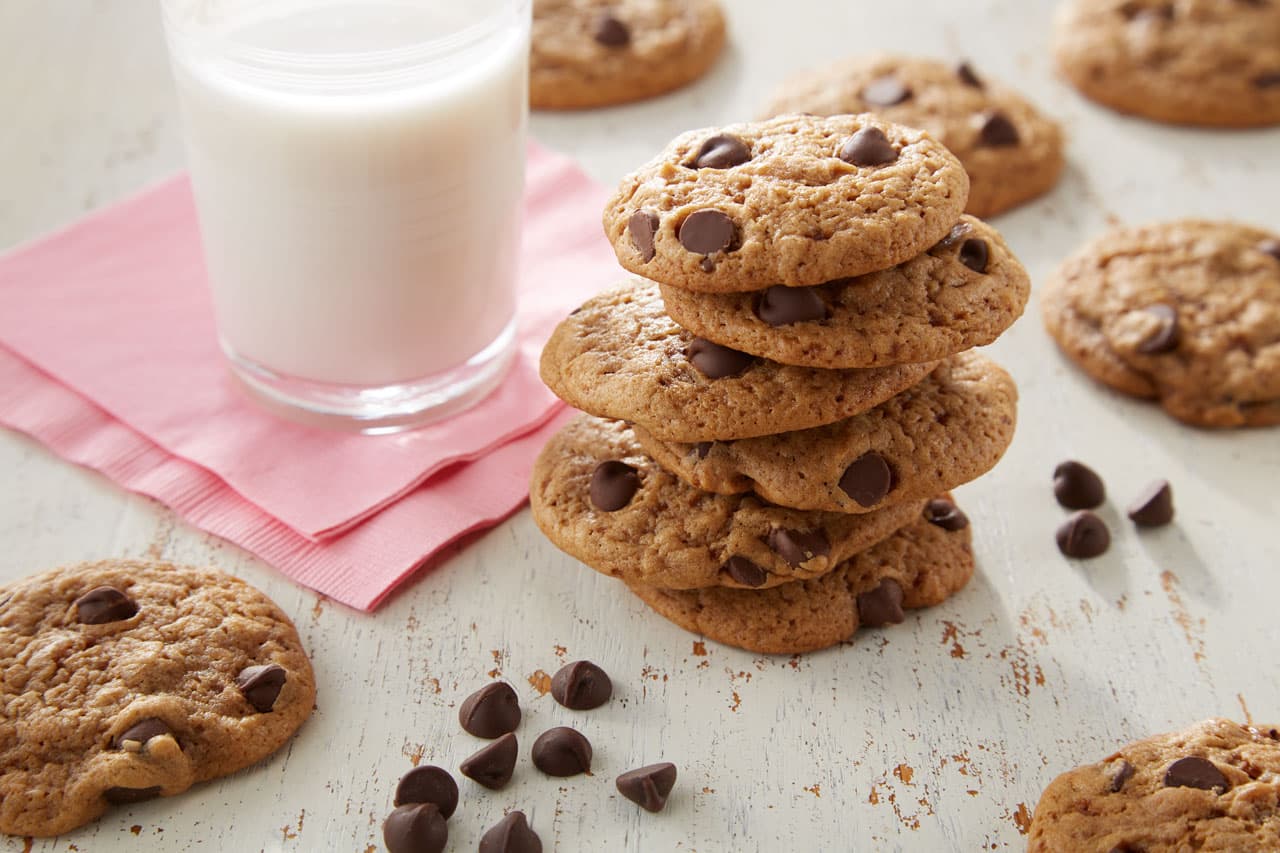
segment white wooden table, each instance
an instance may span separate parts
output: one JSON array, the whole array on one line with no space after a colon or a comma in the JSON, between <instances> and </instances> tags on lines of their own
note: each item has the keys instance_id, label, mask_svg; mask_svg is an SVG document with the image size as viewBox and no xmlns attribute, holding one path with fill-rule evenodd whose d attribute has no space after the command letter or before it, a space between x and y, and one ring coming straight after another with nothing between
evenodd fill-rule
<instances>
[{"instance_id":1,"label":"white wooden table","mask_svg":"<svg viewBox=\"0 0 1280 853\"><path fill-rule=\"evenodd\" d=\"M1280 430L1210 434L1175 424L1151 407L1104 392L1065 364L1041 328L1034 298L1025 318L992 349L1021 384L1018 438L997 471L959 492L974 525L980 572L961 595L890 630L865 632L848 646L796 659L769 659L695 640L544 541L526 511L458 551L372 617L349 611L296 586L248 554L189 528L162 507L65 463L25 437L0 430L0 583L52 565L107 556L148 556L224 566L264 589L296 620L319 678L319 709L290 746L262 765L174 798L116 810L95 824L55 841L4 839L2 849L48 851L201 850L376 851L397 778L418 761L453 767L479 745L456 727L456 703L493 673L511 680L525 702L521 765L507 790L491 794L463 779L463 803L450 825L455 850L468 850L507 807L523 808L550 850L669 851L1017 850L1042 787L1060 770L1101 757L1124 741L1210 716L1280 718L1280 680L1276 679ZM690 90L638 106L574 115L535 117L534 134L611 183L681 130L753 116L779 77L805 65L876 46L973 60L980 71L1018 84L1069 129L1071 167L1050 198L997 221L1038 282L1072 248L1110 223L1179 215L1234 216L1277 228L1280 131L1227 134L1168 129L1117 117L1083 101L1054 78L1047 58L1048 0L919 0L909 3L729 0L733 47L711 76ZM142 0L3 0L0 23L0 247L14 245L180 169L183 154L154 2ZM1104 475L1115 501L1104 512L1116 536L1111 552L1089 563L1069 563L1056 551L1052 532L1063 516L1048 487L1053 465L1068 456L1085 460ZM617 700L597 712L569 713L533 686L564 659L595 659L614 676ZM559 781L540 776L526 759L534 735L562 722L581 727L596 747L595 775ZM649 815L615 794L612 778L625 768L666 759L680 765L679 785L665 814ZM1138 536L1119 512L1128 498L1155 476L1172 480L1179 514L1176 526Z\"/></svg>"}]
</instances>

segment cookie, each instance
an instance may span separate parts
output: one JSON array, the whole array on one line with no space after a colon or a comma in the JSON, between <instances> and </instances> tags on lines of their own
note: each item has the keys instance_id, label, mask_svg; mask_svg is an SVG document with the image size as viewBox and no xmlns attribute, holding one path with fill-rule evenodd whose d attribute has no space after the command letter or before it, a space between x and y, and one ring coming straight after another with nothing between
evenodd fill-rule
<instances>
[{"instance_id":1,"label":"cookie","mask_svg":"<svg viewBox=\"0 0 1280 853\"><path fill-rule=\"evenodd\" d=\"M604 210L604 228L622 267L648 278L699 292L757 291L777 284L806 286L892 267L928 249L945 236L964 210L969 180L958 160L928 133L886 122L871 115L823 117L792 115L762 121L691 131L678 137L652 161L623 179Z\"/></svg>"},{"instance_id":2,"label":"cookie","mask_svg":"<svg viewBox=\"0 0 1280 853\"><path fill-rule=\"evenodd\" d=\"M700 294L665 285L660 288L667 313L683 328L722 345L787 364L823 368L863 368L939 360L960 351L991 343L1021 315L1031 291L1027 273L994 228L966 215L944 239L926 252L890 269L805 288L774 287L757 293Z\"/></svg>"},{"instance_id":3,"label":"cookie","mask_svg":"<svg viewBox=\"0 0 1280 853\"><path fill-rule=\"evenodd\" d=\"M697 441L751 437L827 424L867 410L918 382L934 367L931 363L869 369L825 370L784 365L719 347L680 328L666 315L656 284L639 278L590 299L556 328L541 356L541 378L561 399L592 414L643 424L652 435L670 441Z\"/></svg>"},{"instance_id":4,"label":"cookie","mask_svg":"<svg viewBox=\"0 0 1280 853\"><path fill-rule=\"evenodd\" d=\"M1017 389L1011 377L998 365L975 352L965 352L943 362L921 383L864 413L824 427L731 442L712 442L710 446L657 441L637 425L634 432L643 449L660 465L698 488L722 494L753 492L768 502L798 509L846 513L867 513L903 501L918 501L977 478L995 466L1013 439L1016 416Z\"/></svg>"},{"instance_id":5,"label":"cookie","mask_svg":"<svg viewBox=\"0 0 1280 853\"><path fill-rule=\"evenodd\" d=\"M1280 731L1271 726L1243 726L1224 719L1210 719L1179 732L1155 736L1126 746L1100 762L1071 770L1055 778L1043 793L1030 827L1028 853L1139 851L1280 851L1280 822L1276 818L1276 806L1280 793Z\"/></svg>"},{"instance_id":6,"label":"cookie","mask_svg":"<svg viewBox=\"0 0 1280 853\"><path fill-rule=\"evenodd\" d=\"M1236 223L1185 220L1113 229L1068 258L1042 288L1041 305L1045 326L1066 354L1091 376L1115 389L1138 397L1157 399L1170 415L1203 428L1280 425L1280 235Z\"/></svg>"},{"instance_id":7,"label":"cookie","mask_svg":"<svg viewBox=\"0 0 1280 853\"><path fill-rule=\"evenodd\" d=\"M725 20L718 0L534 0L530 56L530 105L536 109L576 109L613 105L651 97L682 87L704 75L719 57L725 41Z\"/></svg>"},{"instance_id":8,"label":"cookie","mask_svg":"<svg viewBox=\"0 0 1280 853\"><path fill-rule=\"evenodd\" d=\"M975 216L992 216L1044 194L1055 186L1064 168L1063 137L1059 124L1043 115L1019 93L975 71L968 63L950 64L931 59L881 54L846 59L792 77L780 86L765 114L809 113L820 115L872 112L890 122L927 130L961 160L971 180L966 210Z\"/></svg>"},{"instance_id":9,"label":"cookie","mask_svg":"<svg viewBox=\"0 0 1280 853\"><path fill-rule=\"evenodd\" d=\"M941 525L919 518L884 541L846 561L823 577L759 591L717 588L681 591L628 583L629 588L653 610L683 628L720 643L760 653L791 654L819 650L852 638L860 626L874 627L904 622L903 610L935 606L963 587L974 573L969 526Z\"/></svg>"},{"instance_id":10,"label":"cookie","mask_svg":"<svg viewBox=\"0 0 1280 853\"><path fill-rule=\"evenodd\" d=\"M584 416L571 422L549 441L535 463L530 491L533 518L554 545L605 575L636 583L680 589L727 586L757 589L823 575L854 554L867 549L919 516L924 502L907 502L865 515L805 512L769 505L752 495L719 495L695 489L647 458L626 424Z\"/></svg>"},{"instance_id":11,"label":"cookie","mask_svg":"<svg viewBox=\"0 0 1280 853\"><path fill-rule=\"evenodd\" d=\"M1206 126L1247 127L1280 124L1280 4L1266 0L1071 0L1061 4L1055 24L1053 49L1060 72L1086 97L1119 111L1169 123Z\"/></svg>"},{"instance_id":12,"label":"cookie","mask_svg":"<svg viewBox=\"0 0 1280 853\"><path fill-rule=\"evenodd\" d=\"M150 561L110 560L53 570L0 588L0 660L4 660L3 691L4 718L0 725L0 832L17 835L55 836L97 818L111 806L182 793L194 783L230 774L276 751L312 713L316 687L312 670L291 620L270 600L245 582L217 571Z\"/></svg>"}]
</instances>

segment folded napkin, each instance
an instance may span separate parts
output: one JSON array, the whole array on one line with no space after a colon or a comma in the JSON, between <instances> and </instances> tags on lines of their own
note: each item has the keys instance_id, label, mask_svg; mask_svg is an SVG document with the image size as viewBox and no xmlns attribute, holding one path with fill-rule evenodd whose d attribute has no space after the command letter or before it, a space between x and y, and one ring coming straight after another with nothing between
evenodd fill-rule
<instances>
[{"instance_id":1,"label":"folded napkin","mask_svg":"<svg viewBox=\"0 0 1280 853\"><path fill-rule=\"evenodd\" d=\"M123 486L161 500L193 524L242 545L299 582L356 608L371 609L430 555L463 534L500 521L524 501L532 458L563 415L563 408L537 378L537 354L554 324L582 300L620 276L599 223L605 192L566 159L529 145L519 297L519 345L512 370L499 389L474 408L444 422L398 435L371 437L336 432L284 422L248 401L228 373L217 346L189 183L181 176L0 259L0 423L27 433L70 460L100 471Z\"/></svg>"}]
</instances>

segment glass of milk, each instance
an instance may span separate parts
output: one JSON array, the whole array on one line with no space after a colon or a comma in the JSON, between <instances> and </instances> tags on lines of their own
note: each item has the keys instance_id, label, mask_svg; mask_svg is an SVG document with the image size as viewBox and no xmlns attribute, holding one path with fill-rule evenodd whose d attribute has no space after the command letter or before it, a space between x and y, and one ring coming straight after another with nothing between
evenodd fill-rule
<instances>
[{"instance_id":1,"label":"glass of milk","mask_svg":"<svg viewBox=\"0 0 1280 853\"><path fill-rule=\"evenodd\" d=\"M235 375L261 400L304 419L376 432L406 428L456 412L477 401L500 382L515 349L515 286L525 151L530 0L161 0L186 136L188 155L220 341Z\"/></svg>"}]
</instances>

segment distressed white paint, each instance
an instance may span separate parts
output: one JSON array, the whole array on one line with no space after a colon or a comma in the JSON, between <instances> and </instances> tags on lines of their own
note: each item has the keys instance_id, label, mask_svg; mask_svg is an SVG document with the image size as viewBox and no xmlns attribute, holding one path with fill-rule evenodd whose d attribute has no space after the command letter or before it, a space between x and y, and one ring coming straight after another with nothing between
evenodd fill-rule
<instances>
[{"instance_id":1,"label":"distressed white paint","mask_svg":"<svg viewBox=\"0 0 1280 853\"><path fill-rule=\"evenodd\" d=\"M1101 391L1066 365L1041 331L1034 303L1025 319L994 348L1022 388L1021 425L1012 450L996 472L959 492L975 524L981 573L956 600L842 648L792 661L763 658L709 644L703 657L691 637L651 615L617 586L564 557L540 537L526 512L454 553L372 618L323 602L238 550L188 528L160 507L62 462L28 439L0 431L0 581L67 561L121 555L216 563L262 587L295 617L317 667L320 708L290 748L256 768L169 800L119 810L72 836L33 844L36 851L232 850L375 851L396 780L415 758L452 767L480 744L457 730L454 704L496 667L518 687L526 703L521 764L509 789L490 794L467 782L451 829L457 850L475 849L480 832L510 807L524 807L550 849L627 851L960 850L1022 848L1016 819L1057 771L1105 755L1119 742L1210 715L1280 717L1280 689L1271 660L1277 644L1279 431L1211 434L1176 425L1151 408ZM1238 216L1276 227L1280 132L1214 133L1168 129L1119 118L1083 102L1052 77L1046 55L1048 0L836 4L817 0L729 0L733 47L711 77L693 89L646 104L601 112L535 118L534 133L608 182L649 156L679 130L751 116L780 76L807 63L877 46L972 58L980 71L1016 82L1064 122L1071 136L1071 169L1053 197L998 222L1038 282L1066 252L1114 218L1133 222L1170 215ZM0 16L0 246L11 245L116 199L180 167L182 155L154 7L143 0L4 0ZM1102 471L1115 499L1105 513L1117 536L1111 553L1086 565L1066 562L1053 546L1052 531L1062 516L1047 488L1052 465L1072 455ZM557 667L558 649L602 663L615 678L618 699L601 711L571 714L531 687L528 676ZM579 725L597 747L596 775L558 782L538 776L526 759L538 731L561 722ZM681 776L667 813L649 816L615 794L611 778L625 768L662 759L679 763ZM1118 514L1128 497L1157 475L1174 481L1178 526L1139 537ZM5 839L0 850L22 850L22 840Z\"/></svg>"}]
</instances>

